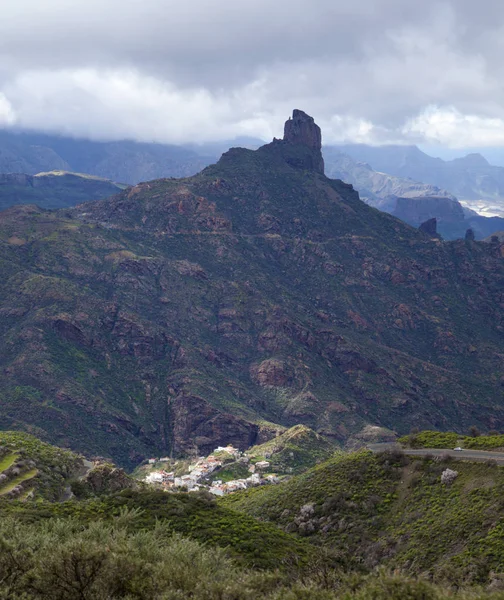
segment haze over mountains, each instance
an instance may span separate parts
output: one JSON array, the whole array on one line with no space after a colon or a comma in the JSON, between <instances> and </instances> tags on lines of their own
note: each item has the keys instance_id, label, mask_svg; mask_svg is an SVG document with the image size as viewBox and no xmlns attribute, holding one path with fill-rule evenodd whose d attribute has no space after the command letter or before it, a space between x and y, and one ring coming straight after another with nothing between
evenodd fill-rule
<instances>
[{"instance_id":1,"label":"haze over mountains","mask_svg":"<svg viewBox=\"0 0 504 600\"><path fill-rule=\"evenodd\" d=\"M485 217L468 208L464 208L453 194L435 185L400 176L374 170L369 164L347 154L337 147L325 147L324 152L327 175L351 183L359 193L362 199L369 204L396 216L416 227L431 218L436 218L438 222L438 230L445 239L463 238L470 227L478 239L482 239L504 227L504 219L500 217ZM388 153L388 147L384 147L384 152ZM472 201L465 201L465 204L472 204ZM378 153L381 149L372 149Z\"/></svg>"},{"instance_id":2,"label":"haze over mountains","mask_svg":"<svg viewBox=\"0 0 504 600\"><path fill-rule=\"evenodd\" d=\"M234 148L196 176L180 180L160 179L135 186L107 199L53 212L18 206L0 213L0 326L2 333L1 427L32 430L45 438L131 464L148 455L205 451L225 442L244 447L273 435L277 425L287 426L302 422L341 442L370 423L406 432L411 426L466 429L470 424L492 429L504 426L503 367L501 358L504 270L501 245L475 242L441 242L362 202L351 186L324 176L319 130L308 115L296 110L283 137L254 151Z\"/></svg>"},{"instance_id":3,"label":"haze over mountains","mask_svg":"<svg viewBox=\"0 0 504 600\"><path fill-rule=\"evenodd\" d=\"M504 215L503 185L504 168L491 166L481 157L472 156L447 162L428 156L415 147L399 146L370 147L362 144L341 147L329 146L324 147L326 174L353 184L366 202L417 226L429 218L437 217L439 232L447 239L462 238L469 227L473 229L478 240L504 228L504 221L498 218L488 219L480 218L469 206L486 215ZM233 145L255 149L262 143L256 138L240 137L235 140L182 146L140 143L130 141L100 142L25 132L10 132L5 130L0 133L0 173L13 173L36 174L47 171L72 171L130 184L162 177L183 177L195 174L208 165L217 162L221 154ZM14 204L13 197L18 197L18 203L34 202L46 208L76 205L79 197L62 189L59 197L47 202L39 195L2 195L0 205L5 207ZM94 190L86 197L84 188L79 201L98 198ZM461 200L466 208L463 210L456 196Z\"/></svg>"},{"instance_id":4,"label":"haze over mountains","mask_svg":"<svg viewBox=\"0 0 504 600\"><path fill-rule=\"evenodd\" d=\"M338 147L341 151L355 159L369 164L373 169L404 178L408 178L430 184L449 191L471 208L478 209L481 213L489 216L504 215L504 167L490 165L482 155L476 153L448 161L429 156L415 146L370 146L362 144L351 144Z\"/></svg>"},{"instance_id":5,"label":"haze over mountains","mask_svg":"<svg viewBox=\"0 0 504 600\"><path fill-rule=\"evenodd\" d=\"M173 145L153 143L144 143L126 140L109 142L103 142L31 132L0 130L0 173L23 173L32 175L48 171L68 171L93 175L114 181L131 184L162 177L183 177L195 174L219 158L222 153L232 146L258 148L263 142L254 138L240 137L233 140L201 144Z\"/></svg>"}]
</instances>

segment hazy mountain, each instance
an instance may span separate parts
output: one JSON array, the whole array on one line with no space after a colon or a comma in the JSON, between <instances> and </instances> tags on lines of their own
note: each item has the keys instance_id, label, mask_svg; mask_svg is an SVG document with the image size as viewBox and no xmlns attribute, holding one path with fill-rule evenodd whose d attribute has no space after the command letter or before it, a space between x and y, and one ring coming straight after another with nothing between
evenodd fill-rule
<instances>
[{"instance_id":1,"label":"hazy mountain","mask_svg":"<svg viewBox=\"0 0 504 600\"><path fill-rule=\"evenodd\" d=\"M353 185L364 201L371 205L396 216L415 227L432 218L436 218L438 222L438 232L446 239L463 238L469 228L473 229L476 239L482 239L497 229L504 227L504 219L496 217L488 218L480 216L474 211L463 208L454 195L436 186L419 182L412 179L396 176L376 171L368 164L357 160L333 147L324 147L325 171L327 176L341 179Z\"/></svg>"},{"instance_id":2,"label":"hazy mountain","mask_svg":"<svg viewBox=\"0 0 504 600\"><path fill-rule=\"evenodd\" d=\"M467 241L441 242L364 203L350 185L324 176L319 129L307 115L297 111L286 124L285 137L255 150L234 149L196 176L182 180L158 180L138 185L110 198L55 212L19 206L0 213L0 365L2 369L0 416L1 428L30 429L47 439L78 449L113 457L127 465L147 456L210 451L218 444L231 442L243 448L272 437L278 426L302 423L341 442L371 423L407 433L412 426L466 430L469 425L498 429L504 425L502 344L504 265L501 245Z\"/></svg>"},{"instance_id":3,"label":"hazy mountain","mask_svg":"<svg viewBox=\"0 0 504 600\"><path fill-rule=\"evenodd\" d=\"M196 152L182 146L135 142L126 140L114 142L101 142L42 134L23 132L0 131L0 173L20 173L35 174L42 171L63 170L94 175L115 181L134 184L143 181L161 177L184 177L194 174L217 159L218 155L203 157Z\"/></svg>"},{"instance_id":4,"label":"hazy mountain","mask_svg":"<svg viewBox=\"0 0 504 600\"><path fill-rule=\"evenodd\" d=\"M482 155L476 153L448 161L429 156L415 146L388 145L384 146L370 146L362 144L338 145L339 150L357 160L367 162L373 169L404 178L410 178L440 187L454 195L461 201L481 214L492 216L504 216L504 167L490 165Z\"/></svg>"},{"instance_id":5,"label":"hazy mountain","mask_svg":"<svg viewBox=\"0 0 504 600\"><path fill-rule=\"evenodd\" d=\"M103 178L132 184L161 177L186 177L217 161L219 155L232 145L256 150L262 141L255 138L243 137L228 141L180 146L138 143L130 141L98 142L35 133L2 131L0 135L0 173L20 173L35 174L41 171L63 170L89 174ZM367 203L400 217L415 226L421 223L425 215L438 218L438 230L447 239L462 237L470 226L474 229L478 240L504 225L501 221L492 223L475 218L470 222L463 218L456 222L452 219L461 211L452 204L457 200L451 193L435 185L390 174L393 170L377 172L368 164L361 162L331 146L324 148L326 174L353 184ZM88 196L68 193L63 200L56 199L52 190L45 198L39 189L37 193L25 196L9 193L7 200L0 199L0 206L6 207L13 203L13 198L18 198L18 203L30 202L29 197L33 195L33 202L43 207L67 206L104 196L94 193ZM416 163L424 161L439 166L441 159L433 159L413 148L407 155ZM470 168L481 167L484 163L474 155L451 162ZM397 204L397 197L417 198L422 197L436 198L435 202L417 204L412 200L407 203L407 209ZM405 147L393 147L390 162L402 164ZM352 147L361 149L368 147Z\"/></svg>"},{"instance_id":6,"label":"hazy mountain","mask_svg":"<svg viewBox=\"0 0 504 600\"><path fill-rule=\"evenodd\" d=\"M85 201L101 199L113 195L128 186L97 177L61 171L35 174L34 175L18 174L0 174L0 211L13 205L34 204L43 208L60 208L74 206Z\"/></svg>"},{"instance_id":7,"label":"hazy mountain","mask_svg":"<svg viewBox=\"0 0 504 600\"><path fill-rule=\"evenodd\" d=\"M341 179L351 184L359 191L361 198L371 205L385 210L394 204L393 199L399 197L443 197L452 200L456 200L455 196L446 191L435 186L410 179L396 176L374 170L368 163L357 160L335 147L327 146L323 150L325 165L325 172L328 177Z\"/></svg>"}]
</instances>

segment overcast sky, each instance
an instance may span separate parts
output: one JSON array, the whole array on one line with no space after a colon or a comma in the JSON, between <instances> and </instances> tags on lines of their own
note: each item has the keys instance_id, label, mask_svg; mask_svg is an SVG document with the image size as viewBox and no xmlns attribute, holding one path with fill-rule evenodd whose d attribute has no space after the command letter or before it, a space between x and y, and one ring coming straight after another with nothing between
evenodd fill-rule
<instances>
[{"instance_id":1,"label":"overcast sky","mask_svg":"<svg viewBox=\"0 0 504 600\"><path fill-rule=\"evenodd\" d=\"M15 126L101 139L125 138L176 143L228 139L238 135L251 135L267 140L282 134L283 123L294 107L310 113L323 128L324 141L406 142L453 147L504 146L504 1L496 0L220 0L0 0L0 127Z\"/></svg>"}]
</instances>

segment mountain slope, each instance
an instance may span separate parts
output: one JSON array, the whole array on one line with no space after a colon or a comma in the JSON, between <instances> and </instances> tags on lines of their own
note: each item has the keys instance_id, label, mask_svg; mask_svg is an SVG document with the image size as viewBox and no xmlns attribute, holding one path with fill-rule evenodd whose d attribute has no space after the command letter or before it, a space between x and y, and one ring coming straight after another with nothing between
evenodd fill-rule
<instances>
[{"instance_id":1,"label":"mountain slope","mask_svg":"<svg viewBox=\"0 0 504 600\"><path fill-rule=\"evenodd\" d=\"M340 454L281 485L257 488L226 497L220 501L223 506L278 524L287 532L297 534L319 545L324 544L339 552L343 563L353 567L371 569L381 565L455 583L458 579L474 583L486 583L503 569L504 539L502 529L504 507L501 496L504 483L504 471L495 465L443 459L439 460L408 458L399 452L372 455L368 450L352 454ZM451 483L443 483L442 474L447 469L456 473Z\"/></svg>"},{"instance_id":2,"label":"mountain slope","mask_svg":"<svg viewBox=\"0 0 504 600\"><path fill-rule=\"evenodd\" d=\"M0 425L4 428L36 427L40 436L90 453L111 456L123 464L134 464L148 455L212 451L216 445L232 443L242 448L267 440L275 422L288 427L301 422L340 441L370 423L406 432L413 426L429 428L501 427L504 422L502 343L504 268L501 245L467 242L442 243L363 203L351 186L322 175L318 127L303 113L297 113L284 138L256 150L234 149L196 176L182 180L158 180L136 186L110 198L55 213L22 206L0 213L0 329L2 333Z\"/></svg>"},{"instance_id":3,"label":"mountain slope","mask_svg":"<svg viewBox=\"0 0 504 600\"><path fill-rule=\"evenodd\" d=\"M69 207L90 200L95 200L107 197L122 191L127 186L97 177L62 171L54 171L45 173L39 173L33 176L19 173L7 174L0 174L0 210L16 205L27 204L36 204L42 208L56 208Z\"/></svg>"},{"instance_id":4,"label":"mountain slope","mask_svg":"<svg viewBox=\"0 0 504 600\"><path fill-rule=\"evenodd\" d=\"M0 130L0 173L21 173L34 174L44 171L62 170L90 174L114 181L119 181L132 184L160 177L181 177L194 174L210 163L215 161L218 155L201 156L195 151L181 146L151 143L143 143L126 140L114 142L103 142L26 132L13 132Z\"/></svg>"},{"instance_id":5,"label":"mountain slope","mask_svg":"<svg viewBox=\"0 0 504 600\"><path fill-rule=\"evenodd\" d=\"M42 442L33 436L23 433L4 431L0 433L0 500L21 499L33 499L59 500L66 495L71 478L81 474L84 469L83 457L77 455L67 450L63 450Z\"/></svg>"},{"instance_id":6,"label":"mountain slope","mask_svg":"<svg viewBox=\"0 0 504 600\"><path fill-rule=\"evenodd\" d=\"M486 216L504 216L504 167L490 165L481 154L471 154L465 157L447 161L427 155L415 146L399 146L391 145L375 147L362 144L351 144L338 147L339 150L355 159L370 164L373 169L404 178L409 178L437 186L450 192L469 207Z\"/></svg>"},{"instance_id":7,"label":"mountain slope","mask_svg":"<svg viewBox=\"0 0 504 600\"><path fill-rule=\"evenodd\" d=\"M467 229L473 229L476 239L482 239L504 225L504 220L498 217L484 217L471 210L463 208L454 195L434 185L373 170L369 164L361 162L342 152L337 148L329 146L324 148L326 175L351 183L359 193L361 198L370 205L385 211L416 227L432 218L437 218L438 232L446 239L464 238ZM387 168L394 168L389 164Z\"/></svg>"}]
</instances>

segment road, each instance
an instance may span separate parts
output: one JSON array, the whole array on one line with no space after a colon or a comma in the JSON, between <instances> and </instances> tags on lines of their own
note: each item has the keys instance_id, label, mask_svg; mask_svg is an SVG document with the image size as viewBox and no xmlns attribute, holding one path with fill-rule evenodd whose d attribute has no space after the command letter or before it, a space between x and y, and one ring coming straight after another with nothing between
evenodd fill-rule
<instances>
[{"instance_id":1,"label":"road","mask_svg":"<svg viewBox=\"0 0 504 600\"><path fill-rule=\"evenodd\" d=\"M367 448L376 453L388 450L398 449L402 450L405 454L413 456L443 456L448 455L453 458L460 460L481 461L494 460L499 465L504 465L504 453L500 452L496 452L465 449L461 451L456 451L452 449L436 449L432 448L420 449L406 449L397 444L391 443L379 443L375 444L368 444Z\"/></svg>"}]
</instances>

